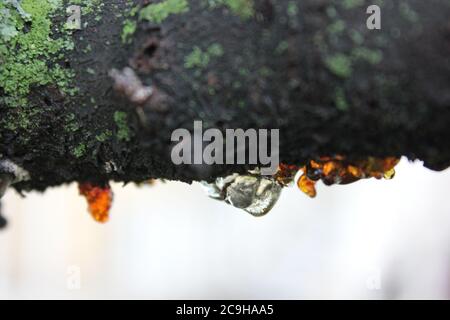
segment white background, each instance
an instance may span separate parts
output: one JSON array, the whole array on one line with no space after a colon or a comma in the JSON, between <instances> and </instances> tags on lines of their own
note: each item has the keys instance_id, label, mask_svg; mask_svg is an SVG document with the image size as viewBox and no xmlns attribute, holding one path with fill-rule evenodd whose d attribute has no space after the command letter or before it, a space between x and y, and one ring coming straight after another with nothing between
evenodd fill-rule
<instances>
[{"instance_id":1,"label":"white background","mask_svg":"<svg viewBox=\"0 0 450 320\"><path fill-rule=\"evenodd\" d=\"M87 213L85 200L79 196L75 185L51 189L44 194L30 193L24 200L10 190L3 200L3 209L10 222L8 229L0 233L0 298L76 298L269 299L356 298L361 299L450 298L450 170L438 173L427 170L419 163L412 164L403 160L397 168L397 177L391 181L364 181L348 186L327 187L319 185L317 198L312 200L293 187L284 191L276 207L266 217L257 219L229 206L206 197L200 184L188 185L174 182L141 187L114 185L115 199L110 222L105 225L96 224Z\"/></svg>"}]
</instances>

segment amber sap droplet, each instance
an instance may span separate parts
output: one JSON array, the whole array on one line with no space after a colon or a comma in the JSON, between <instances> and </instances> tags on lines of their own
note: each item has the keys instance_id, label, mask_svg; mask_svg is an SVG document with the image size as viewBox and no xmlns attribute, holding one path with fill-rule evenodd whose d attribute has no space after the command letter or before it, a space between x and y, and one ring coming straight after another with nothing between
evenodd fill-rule
<instances>
[{"instance_id":1,"label":"amber sap droplet","mask_svg":"<svg viewBox=\"0 0 450 320\"><path fill-rule=\"evenodd\" d=\"M323 166L323 173L326 177L327 176L331 175L332 172L336 170L338 166L336 162L332 161L327 161Z\"/></svg>"},{"instance_id":2,"label":"amber sap droplet","mask_svg":"<svg viewBox=\"0 0 450 320\"><path fill-rule=\"evenodd\" d=\"M364 174L362 170L358 167L352 165L348 165L347 168L347 170L353 177L358 178L362 178Z\"/></svg>"},{"instance_id":3,"label":"amber sap droplet","mask_svg":"<svg viewBox=\"0 0 450 320\"><path fill-rule=\"evenodd\" d=\"M312 197L316 197L316 191L315 186L316 182L320 180L326 185L343 184L348 184L353 183L361 179L373 178L380 179L392 179L395 175L395 167L398 163L400 159L392 157L388 158L383 158L367 157L369 158L353 161L348 161L342 156L339 155L332 157L327 156L309 161L309 164L301 169L304 173L297 183L301 191ZM286 172L285 169L280 172Z\"/></svg>"},{"instance_id":4,"label":"amber sap droplet","mask_svg":"<svg viewBox=\"0 0 450 320\"><path fill-rule=\"evenodd\" d=\"M394 168L392 168L392 169L385 172L384 174L384 178L387 180L392 180L395 176L396 172Z\"/></svg>"},{"instance_id":5,"label":"amber sap droplet","mask_svg":"<svg viewBox=\"0 0 450 320\"><path fill-rule=\"evenodd\" d=\"M316 197L317 193L315 186L315 184L317 183L310 179L305 175L305 174L301 176L297 183L298 186L300 190L309 196L309 197L314 198Z\"/></svg>"},{"instance_id":6,"label":"amber sap droplet","mask_svg":"<svg viewBox=\"0 0 450 320\"><path fill-rule=\"evenodd\" d=\"M311 168L316 169L322 169L322 165L316 161L315 160L311 160L310 163Z\"/></svg>"},{"instance_id":7,"label":"amber sap droplet","mask_svg":"<svg viewBox=\"0 0 450 320\"><path fill-rule=\"evenodd\" d=\"M90 213L95 220L100 223L106 223L109 219L109 212L112 204L113 196L111 188L108 185L105 187L96 186L89 183L79 184L79 190L81 195L85 197L88 203Z\"/></svg>"},{"instance_id":8,"label":"amber sap droplet","mask_svg":"<svg viewBox=\"0 0 450 320\"><path fill-rule=\"evenodd\" d=\"M280 164L277 172L274 176L275 180L282 186L286 186L290 185L293 181L297 172L299 171L299 167L295 165L288 165L281 163Z\"/></svg>"}]
</instances>

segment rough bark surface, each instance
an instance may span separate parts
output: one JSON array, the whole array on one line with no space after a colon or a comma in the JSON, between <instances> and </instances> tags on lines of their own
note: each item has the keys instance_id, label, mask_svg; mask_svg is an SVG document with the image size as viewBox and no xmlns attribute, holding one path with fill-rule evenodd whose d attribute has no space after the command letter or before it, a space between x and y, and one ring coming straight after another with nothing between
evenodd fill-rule
<instances>
[{"instance_id":1,"label":"rough bark surface","mask_svg":"<svg viewBox=\"0 0 450 320\"><path fill-rule=\"evenodd\" d=\"M382 5L382 30L368 30L366 9L371 1L285 0L240 1L251 4L251 15L244 16L225 4L210 7L207 0L188 0L189 11L169 15L159 23L127 15L132 7L151 5L158 1L114 1L106 1L99 13L82 15L88 25L71 36L76 47L56 63L75 72L73 83L80 91L73 97L64 96L53 84L31 88L26 107L12 107L0 101L0 113L3 120L13 121L27 116L27 126L0 126L0 154L29 171L31 179L14 185L19 190L39 190L75 181L105 182L109 180L136 182L157 178L186 181L209 179L232 172L246 170L245 166L174 166L170 159L172 131L178 128L192 129L194 120L202 120L206 128L280 128L280 161L297 165L317 156L340 154L348 157L387 156L404 156L425 161L427 167L440 171L450 165L450 0L431 0L385 1ZM113 88L114 80L108 75L112 69L121 70L127 66L133 68L144 84L153 88L153 96L141 105L133 103L121 92ZM137 29L126 44L121 37L126 19L137 22ZM52 19L60 24L67 17L62 13Z\"/></svg>"}]
</instances>

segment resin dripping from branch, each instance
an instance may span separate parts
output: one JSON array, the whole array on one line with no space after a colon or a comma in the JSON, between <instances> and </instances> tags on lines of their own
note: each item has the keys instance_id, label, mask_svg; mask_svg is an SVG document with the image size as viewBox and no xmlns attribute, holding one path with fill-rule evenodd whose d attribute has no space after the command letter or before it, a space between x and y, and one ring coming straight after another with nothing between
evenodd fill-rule
<instances>
[{"instance_id":1,"label":"resin dripping from branch","mask_svg":"<svg viewBox=\"0 0 450 320\"><path fill-rule=\"evenodd\" d=\"M217 178L214 183L203 182L206 192L211 198L222 201L237 208L242 209L256 217L264 216L274 207L278 200L283 188L292 185L298 173L303 172L297 181L298 188L311 198L317 197L316 182L321 181L328 186L338 184L343 185L352 183L362 179L374 178L379 179L392 179L395 174L394 168L400 160L392 157L383 159L369 157L368 159L352 161L338 155L333 157L322 157L315 160L311 160L303 166L280 164L277 172L273 177L262 176L260 170L249 171L246 175L235 174L225 177Z\"/></svg>"},{"instance_id":2,"label":"resin dripping from branch","mask_svg":"<svg viewBox=\"0 0 450 320\"><path fill-rule=\"evenodd\" d=\"M297 183L298 188L307 195L313 198L317 195L316 184L320 180L327 186L336 185L344 185L353 183L363 179L373 178L380 179L384 178L388 180L392 179L395 175L395 166L399 163L399 158L390 157L382 159L371 157L361 160L349 160L342 156L337 155L333 157L322 157L318 159L310 160L304 167L298 167L284 164L280 165L279 171L275 176L276 180L283 185L287 185L295 179L295 176L300 169L303 172Z\"/></svg>"},{"instance_id":3,"label":"resin dripping from branch","mask_svg":"<svg viewBox=\"0 0 450 320\"><path fill-rule=\"evenodd\" d=\"M84 183L79 185L79 190L81 195L85 197L88 203L88 209L91 215L97 222L102 223L106 223L109 219L109 213L112 205L113 195L112 191L109 185L104 186L100 186L94 185L90 183Z\"/></svg>"}]
</instances>

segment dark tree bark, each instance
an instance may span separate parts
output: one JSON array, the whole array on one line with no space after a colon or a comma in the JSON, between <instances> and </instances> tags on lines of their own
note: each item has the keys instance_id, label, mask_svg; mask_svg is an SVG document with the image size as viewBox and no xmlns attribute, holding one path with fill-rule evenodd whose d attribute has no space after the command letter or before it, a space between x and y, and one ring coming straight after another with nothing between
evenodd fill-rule
<instances>
[{"instance_id":1,"label":"dark tree bark","mask_svg":"<svg viewBox=\"0 0 450 320\"><path fill-rule=\"evenodd\" d=\"M75 181L103 182L110 181L139 182L154 178L186 181L209 180L228 173L246 170L246 166L175 166L170 159L172 131L178 128L192 129L194 120L202 120L205 128L280 128L280 161L285 163L302 165L307 160L320 156L338 154L351 158L399 156L423 160L430 169L441 170L450 166L450 2L446 0L385 1L381 7L382 30L368 30L366 9L373 2L313 0L282 0L240 1L251 8L249 15L224 3L212 9L202 0L188 1L189 11L171 14L162 21L139 19L139 11L132 17L128 1L107 1L99 12L83 15L83 20L89 25L71 35L76 47L54 62L75 72L73 83L80 91L73 97L65 95L53 84L32 87L26 107L13 107L1 101L0 154L28 171L31 179L15 184L17 190L39 190ZM153 93L148 99L133 96L137 92L119 79L126 67L133 69L144 87L152 87ZM137 31L123 43L124 21L137 21ZM27 117L27 125L6 125L5 120L12 122ZM56 24L66 20L66 16L62 13L52 19ZM156 1L133 1L143 7Z\"/></svg>"}]
</instances>

